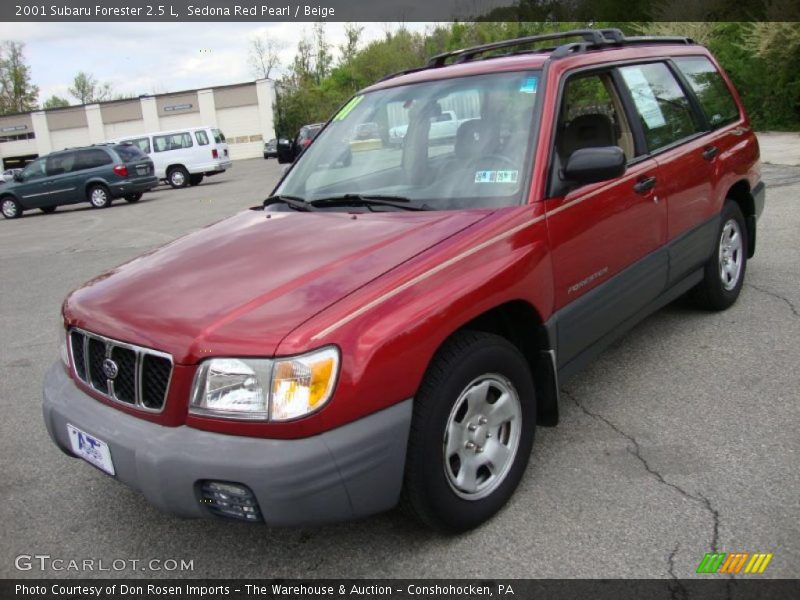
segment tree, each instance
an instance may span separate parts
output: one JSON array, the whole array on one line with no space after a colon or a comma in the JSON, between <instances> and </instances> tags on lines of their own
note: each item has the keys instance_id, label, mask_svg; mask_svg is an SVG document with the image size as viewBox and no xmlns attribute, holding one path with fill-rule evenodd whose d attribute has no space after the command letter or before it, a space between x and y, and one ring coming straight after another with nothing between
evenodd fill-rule
<instances>
[{"instance_id":1,"label":"tree","mask_svg":"<svg viewBox=\"0 0 800 600\"><path fill-rule=\"evenodd\" d=\"M333 61L333 57L330 51L330 45L326 42L325 27L321 21L314 24L314 54L315 80L318 85L328 76Z\"/></svg>"},{"instance_id":2,"label":"tree","mask_svg":"<svg viewBox=\"0 0 800 600\"><path fill-rule=\"evenodd\" d=\"M69 93L78 100L80 104L86 104L105 101L111 99L112 95L111 85L107 82L103 83L98 82L91 74L79 71L73 81L73 87L68 88Z\"/></svg>"},{"instance_id":3,"label":"tree","mask_svg":"<svg viewBox=\"0 0 800 600\"><path fill-rule=\"evenodd\" d=\"M12 41L5 41L0 48L0 113L4 114L18 112L25 112L37 109L39 88L30 82L30 67L26 64L23 53L24 44Z\"/></svg>"},{"instance_id":4,"label":"tree","mask_svg":"<svg viewBox=\"0 0 800 600\"><path fill-rule=\"evenodd\" d=\"M49 109L65 107L70 105L69 101L63 98L56 95L52 95L46 100L45 100L42 106L43 109Z\"/></svg>"},{"instance_id":5,"label":"tree","mask_svg":"<svg viewBox=\"0 0 800 600\"><path fill-rule=\"evenodd\" d=\"M269 79L272 72L280 67L280 52L285 48L285 44L273 39L266 37L255 37L251 39L249 51L249 60L251 69L257 78Z\"/></svg>"},{"instance_id":6,"label":"tree","mask_svg":"<svg viewBox=\"0 0 800 600\"><path fill-rule=\"evenodd\" d=\"M345 23L345 33L346 41L339 46L340 54L340 65L349 65L353 60L357 54L359 41L364 28L352 23Z\"/></svg>"}]
</instances>

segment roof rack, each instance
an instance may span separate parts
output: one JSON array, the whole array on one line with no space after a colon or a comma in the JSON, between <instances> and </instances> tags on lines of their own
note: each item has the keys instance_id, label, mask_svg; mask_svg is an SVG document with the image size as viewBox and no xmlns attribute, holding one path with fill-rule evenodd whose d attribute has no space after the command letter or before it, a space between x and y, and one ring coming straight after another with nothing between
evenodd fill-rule
<instances>
[{"instance_id":1,"label":"roof rack","mask_svg":"<svg viewBox=\"0 0 800 600\"><path fill-rule=\"evenodd\" d=\"M431 57L424 67L407 71L412 72L418 70L443 67L452 59L454 64L472 61L482 54L493 51L531 45L537 42L577 37L581 38L582 42L562 44L554 48L541 48L529 50L525 52L551 52L551 59L557 59L572 53L611 46L621 46L637 44L694 44L692 38L682 37L638 36L626 37L620 29L581 29L524 37L485 44L444 53Z\"/></svg>"}]
</instances>

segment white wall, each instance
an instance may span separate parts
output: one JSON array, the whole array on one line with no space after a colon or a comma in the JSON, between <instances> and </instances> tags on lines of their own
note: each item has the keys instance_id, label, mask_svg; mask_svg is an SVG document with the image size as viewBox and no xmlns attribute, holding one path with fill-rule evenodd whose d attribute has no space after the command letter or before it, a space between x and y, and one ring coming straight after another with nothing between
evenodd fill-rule
<instances>
[{"instance_id":1,"label":"white wall","mask_svg":"<svg viewBox=\"0 0 800 600\"><path fill-rule=\"evenodd\" d=\"M53 152L67 148L90 145L92 142L90 138L88 126L78 128L58 130L50 132L50 139Z\"/></svg>"},{"instance_id":2,"label":"white wall","mask_svg":"<svg viewBox=\"0 0 800 600\"><path fill-rule=\"evenodd\" d=\"M132 120L130 121L124 121L115 123L105 124L105 139L108 140L137 135L140 135L146 132L145 125L143 120Z\"/></svg>"},{"instance_id":3,"label":"white wall","mask_svg":"<svg viewBox=\"0 0 800 600\"><path fill-rule=\"evenodd\" d=\"M206 124L201 122L201 117L199 112L194 112L178 115L160 116L159 121L159 131L166 131L188 127L195 127L204 125Z\"/></svg>"},{"instance_id":4,"label":"white wall","mask_svg":"<svg viewBox=\"0 0 800 600\"><path fill-rule=\"evenodd\" d=\"M222 130L228 140L229 152L232 160L236 160L263 156L263 140L251 142L236 143L235 138L239 137L260 135L261 131L258 106L244 106L217 110L217 127Z\"/></svg>"}]
</instances>

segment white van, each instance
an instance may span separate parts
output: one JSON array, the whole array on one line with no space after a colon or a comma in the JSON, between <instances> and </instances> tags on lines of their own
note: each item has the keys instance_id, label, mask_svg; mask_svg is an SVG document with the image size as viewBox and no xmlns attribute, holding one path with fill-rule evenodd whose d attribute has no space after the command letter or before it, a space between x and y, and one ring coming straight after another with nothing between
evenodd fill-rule
<instances>
[{"instance_id":1,"label":"white van","mask_svg":"<svg viewBox=\"0 0 800 600\"><path fill-rule=\"evenodd\" d=\"M115 143L128 142L136 145L153 160L156 176L170 184L174 188L198 185L204 177L221 173L232 166L224 134L217 128L202 126L169 131L163 131L115 139Z\"/></svg>"}]
</instances>

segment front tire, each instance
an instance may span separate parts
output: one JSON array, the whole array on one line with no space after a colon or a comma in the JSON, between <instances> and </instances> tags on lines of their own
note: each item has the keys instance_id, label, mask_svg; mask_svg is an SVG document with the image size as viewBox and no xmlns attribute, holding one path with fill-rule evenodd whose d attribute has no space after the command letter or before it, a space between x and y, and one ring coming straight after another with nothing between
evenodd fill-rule
<instances>
[{"instance_id":1,"label":"front tire","mask_svg":"<svg viewBox=\"0 0 800 600\"><path fill-rule=\"evenodd\" d=\"M19 218L22 214L22 207L13 197L4 197L0 203L0 212L2 212L4 218L11 219Z\"/></svg>"},{"instance_id":2,"label":"front tire","mask_svg":"<svg viewBox=\"0 0 800 600\"><path fill-rule=\"evenodd\" d=\"M172 167L167 174L167 180L170 186L176 189L186 187L189 182L189 173L185 168L181 166Z\"/></svg>"},{"instance_id":3,"label":"front tire","mask_svg":"<svg viewBox=\"0 0 800 600\"><path fill-rule=\"evenodd\" d=\"M691 291L691 296L696 305L706 310L719 311L727 309L737 300L743 285L746 269L749 242L744 217L737 203L730 199L725 202L721 215L721 220L716 239L715 250L704 267L704 280Z\"/></svg>"},{"instance_id":4,"label":"front tire","mask_svg":"<svg viewBox=\"0 0 800 600\"><path fill-rule=\"evenodd\" d=\"M403 496L403 504L409 512L428 526L445 532L459 532L471 529L485 522L503 507L516 489L528 463L534 438L536 403L533 381L527 361L513 344L497 335L480 332L464 331L456 334L439 350L431 363L415 400L408 446Z\"/></svg>"},{"instance_id":5,"label":"front tire","mask_svg":"<svg viewBox=\"0 0 800 600\"><path fill-rule=\"evenodd\" d=\"M89 187L87 191L87 196L90 203L93 207L99 209L108 207L111 203L111 197L108 189L102 185L97 184Z\"/></svg>"}]
</instances>

